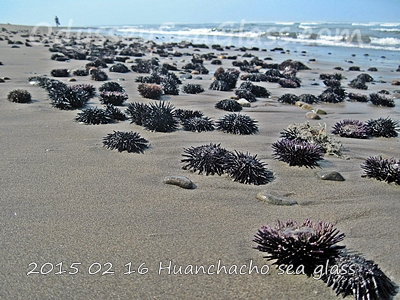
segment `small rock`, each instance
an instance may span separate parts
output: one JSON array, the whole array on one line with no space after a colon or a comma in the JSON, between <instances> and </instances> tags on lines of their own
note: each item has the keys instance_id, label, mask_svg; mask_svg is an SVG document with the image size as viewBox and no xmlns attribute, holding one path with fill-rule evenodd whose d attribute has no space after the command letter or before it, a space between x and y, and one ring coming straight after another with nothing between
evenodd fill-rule
<instances>
[{"instance_id":1,"label":"small rock","mask_svg":"<svg viewBox=\"0 0 400 300\"><path fill-rule=\"evenodd\" d=\"M300 106L302 107L300 108L307 110L311 110L309 111L313 110L312 106L308 104L304 104Z\"/></svg>"},{"instance_id":2,"label":"small rock","mask_svg":"<svg viewBox=\"0 0 400 300\"><path fill-rule=\"evenodd\" d=\"M117 81L125 81L125 79L123 78L118 78Z\"/></svg>"},{"instance_id":3,"label":"small rock","mask_svg":"<svg viewBox=\"0 0 400 300\"><path fill-rule=\"evenodd\" d=\"M317 173L318 177L322 180L339 181L345 181L344 177L338 172L336 171L332 171L328 172L322 172Z\"/></svg>"},{"instance_id":4,"label":"small rock","mask_svg":"<svg viewBox=\"0 0 400 300\"><path fill-rule=\"evenodd\" d=\"M321 119L319 115L313 112L307 112L306 114L306 118L308 119L312 119L317 120Z\"/></svg>"},{"instance_id":5,"label":"small rock","mask_svg":"<svg viewBox=\"0 0 400 300\"><path fill-rule=\"evenodd\" d=\"M258 193L256 197L261 201L271 204L276 205L284 205L288 206L298 204L298 202L294 200L284 196L277 194L279 193L273 192L269 192L265 190L263 191Z\"/></svg>"},{"instance_id":6,"label":"small rock","mask_svg":"<svg viewBox=\"0 0 400 300\"><path fill-rule=\"evenodd\" d=\"M193 78L195 79L193 80L202 80L203 78L199 76L197 76Z\"/></svg>"},{"instance_id":7,"label":"small rock","mask_svg":"<svg viewBox=\"0 0 400 300\"><path fill-rule=\"evenodd\" d=\"M243 107L251 107L251 106L250 102L243 98L240 99L236 101Z\"/></svg>"},{"instance_id":8,"label":"small rock","mask_svg":"<svg viewBox=\"0 0 400 300\"><path fill-rule=\"evenodd\" d=\"M181 176L168 176L164 178L163 183L167 184L176 185L182 188L187 189L193 189L196 187L194 183L189 179L187 177Z\"/></svg>"},{"instance_id":9,"label":"small rock","mask_svg":"<svg viewBox=\"0 0 400 300\"><path fill-rule=\"evenodd\" d=\"M11 80L9 77L5 76L1 79L6 80Z\"/></svg>"},{"instance_id":10,"label":"small rock","mask_svg":"<svg viewBox=\"0 0 400 300\"><path fill-rule=\"evenodd\" d=\"M321 109L316 109L318 110L313 111L315 110L312 111L315 112L317 114L326 115L327 114L326 111L325 111Z\"/></svg>"},{"instance_id":11,"label":"small rock","mask_svg":"<svg viewBox=\"0 0 400 300\"><path fill-rule=\"evenodd\" d=\"M190 73L193 75L198 75L199 73L199 71L194 70Z\"/></svg>"},{"instance_id":12,"label":"small rock","mask_svg":"<svg viewBox=\"0 0 400 300\"><path fill-rule=\"evenodd\" d=\"M4 79L0 78L0 83L4 83L6 81Z\"/></svg>"},{"instance_id":13,"label":"small rock","mask_svg":"<svg viewBox=\"0 0 400 300\"><path fill-rule=\"evenodd\" d=\"M75 82L77 80L74 78L69 78L68 81L71 82Z\"/></svg>"},{"instance_id":14,"label":"small rock","mask_svg":"<svg viewBox=\"0 0 400 300\"><path fill-rule=\"evenodd\" d=\"M400 81L396 79L395 79L390 83L393 85L400 85Z\"/></svg>"}]
</instances>

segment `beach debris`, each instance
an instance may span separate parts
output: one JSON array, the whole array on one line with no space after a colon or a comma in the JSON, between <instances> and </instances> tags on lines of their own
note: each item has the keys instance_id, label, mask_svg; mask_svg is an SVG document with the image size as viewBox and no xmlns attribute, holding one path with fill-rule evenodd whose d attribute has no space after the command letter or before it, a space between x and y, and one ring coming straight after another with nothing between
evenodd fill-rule
<instances>
[{"instance_id":1,"label":"beach debris","mask_svg":"<svg viewBox=\"0 0 400 300\"><path fill-rule=\"evenodd\" d=\"M211 131L215 130L214 123L209 117L203 117L205 116L201 117L196 117L184 119L182 122L183 129L186 131L197 132Z\"/></svg>"},{"instance_id":2,"label":"beach debris","mask_svg":"<svg viewBox=\"0 0 400 300\"><path fill-rule=\"evenodd\" d=\"M332 133L338 135L342 137L351 138L358 138L360 139L369 137L368 136L368 128L367 126L363 121L346 119L341 121L337 122L333 125Z\"/></svg>"},{"instance_id":3,"label":"beach debris","mask_svg":"<svg viewBox=\"0 0 400 300\"><path fill-rule=\"evenodd\" d=\"M133 131L129 132L114 131L114 133L110 134L103 138L103 146L111 150L117 149L119 152L126 151L130 153L143 153L145 149L149 147L147 140L141 137L139 133Z\"/></svg>"},{"instance_id":4,"label":"beach debris","mask_svg":"<svg viewBox=\"0 0 400 300\"><path fill-rule=\"evenodd\" d=\"M184 154L181 156L186 157L180 161L185 164L182 168L186 170L191 170L200 174L204 173L206 176L215 174L222 175L225 171L225 164L226 158L229 154L229 151L221 147L220 144L215 144L211 143L208 145L204 145L196 147L191 147L184 150Z\"/></svg>"},{"instance_id":5,"label":"beach debris","mask_svg":"<svg viewBox=\"0 0 400 300\"><path fill-rule=\"evenodd\" d=\"M223 116L219 118L220 119L216 122L217 126L217 129L227 133L246 135L257 134L258 132L258 128L257 121L250 118L249 116L240 114L231 113Z\"/></svg>"},{"instance_id":6,"label":"beach debris","mask_svg":"<svg viewBox=\"0 0 400 300\"><path fill-rule=\"evenodd\" d=\"M160 99L162 94L162 90L161 86L157 84L146 83L142 83L138 85L138 90L142 97L150 99L158 100Z\"/></svg>"},{"instance_id":7,"label":"beach debris","mask_svg":"<svg viewBox=\"0 0 400 300\"><path fill-rule=\"evenodd\" d=\"M184 93L191 94L196 94L204 92L204 89L201 84L195 84L189 83L182 86L182 90Z\"/></svg>"},{"instance_id":8,"label":"beach debris","mask_svg":"<svg viewBox=\"0 0 400 300\"><path fill-rule=\"evenodd\" d=\"M298 124L296 123L288 125L286 129L281 132L281 137L286 139L302 141L306 141L313 144L318 144L324 149L327 154L335 155L340 157L341 155L342 144L338 141L336 141L327 135L326 126L321 124L314 125L310 125L308 122Z\"/></svg>"},{"instance_id":9,"label":"beach debris","mask_svg":"<svg viewBox=\"0 0 400 300\"><path fill-rule=\"evenodd\" d=\"M236 100L230 99L219 100L215 105L215 108L227 111L234 112L238 112L242 110L242 107Z\"/></svg>"},{"instance_id":10,"label":"beach debris","mask_svg":"<svg viewBox=\"0 0 400 300\"><path fill-rule=\"evenodd\" d=\"M337 257L334 257L326 273L320 278L326 283L329 288L331 285L337 296L340 294L344 297L348 295L353 295L355 300L370 299L389 299L396 294L396 286L380 269L372 260L367 260L363 257L357 254L353 254L351 255L343 253Z\"/></svg>"},{"instance_id":11,"label":"beach debris","mask_svg":"<svg viewBox=\"0 0 400 300\"><path fill-rule=\"evenodd\" d=\"M324 148L317 144L312 144L306 141L300 141L302 140L284 138L272 144L273 154L272 153L273 158L282 161L286 163L290 166L304 166L308 168L313 168L319 166L317 161L321 160L325 152Z\"/></svg>"},{"instance_id":12,"label":"beach debris","mask_svg":"<svg viewBox=\"0 0 400 300\"><path fill-rule=\"evenodd\" d=\"M163 179L163 183L166 184L175 185L185 189L195 189L196 187L194 183L188 178L183 176L167 176Z\"/></svg>"},{"instance_id":13,"label":"beach debris","mask_svg":"<svg viewBox=\"0 0 400 300\"><path fill-rule=\"evenodd\" d=\"M32 98L30 93L26 90L20 89L17 89L10 91L7 97L7 98L10 102L19 103L27 103L31 102Z\"/></svg>"},{"instance_id":14,"label":"beach debris","mask_svg":"<svg viewBox=\"0 0 400 300\"><path fill-rule=\"evenodd\" d=\"M361 166L365 173L361 177L373 178L380 181L384 181L388 183L394 182L395 184L400 185L400 160L396 160L395 158L385 158L381 156L372 156L367 158Z\"/></svg>"},{"instance_id":15,"label":"beach debris","mask_svg":"<svg viewBox=\"0 0 400 300\"><path fill-rule=\"evenodd\" d=\"M92 108L88 108L81 111L83 112L78 113L75 119L78 122L82 122L82 123L95 125L112 123L114 121L108 114L105 110L96 107Z\"/></svg>"},{"instance_id":16,"label":"beach debris","mask_svg":"<svg viewBox=\"0 0 400 300\"><path fill-rule=\"evenodd\" d=\"M288 206L297 204L299 203L295 200L288 198L290 197L283 196L277 193L278 192L268 191L264 190L264 191L259 192L256 197L258 199L269 204L278 205Z\"/></svg>"},{"instance_id":17,"label":"beach debris","mask_svg":"<svg viewBox=\"0 0 400 300\"><path fill-rule=\"evenodd\" d=\"M391 119L389 116L385 118L371 119L366 122L367 128L368 126L368 132L370 136L377 137L384 137L389 138L398 136L398 132L396 132L400 130L399 126L399 121Z\"/></svg>"},{"instance_id":18,"label":"beach debris","mask_svg":"<svg viewBox=\"0 0 400 300\"><path fill-rule=\"evenodd\" d=\"M344 177L338 172L336 171L331 171L327 172L318 172L317 174L318 178L322 180L337 181L345 181Z\"/></svg>"},{"instance_id":19,"label":"beach debris","mask_svg":"<svg viewBox=\"0 0 400 300\"><path fill-rule=\"evenodd\" d=\"M291 220L284 222L277 220L275 227L268 225L262 226L254 237L253 241L258 245L254 248L262 252L266 252L266 256L263 257L269 260L276 260L273 264L282 267L286 267L290 266L295 270L302 267L302 273L311 276L319 265L325 266L327 262L338 257L345 245L336 245L344 239L345 234L339 232L331 223L319 221L314 224L310 219L306 219L303 223L299 224L295 221Z\"/></svg>"},{"instance_id":20,"label":"beach debris","mask_svg":"<svg viewBox=\"0 0 400 300\"><path fill-rule=\"evenodd\" d=\"M393 98L384 94L378 93L372 93L370 94L369 95L369 100L373 105L389 107L394 107L395 105Z\"/></svg>"},{"instance_id":21,"label":"beach debris","mask_svg":"<svg viewBox=\"0 0 400 300\"><path fill-rule=\"evenodd\" d=\"M235 152L230 154L225 157L225 167L226 171L233 181L235 181L246 184L262 185L266 184L270 182L274 179L273 173L266 168L266 164L257 159L257 155L251 155L247 152L245 153L235 150Z\"/></svg>"}]
</instances>

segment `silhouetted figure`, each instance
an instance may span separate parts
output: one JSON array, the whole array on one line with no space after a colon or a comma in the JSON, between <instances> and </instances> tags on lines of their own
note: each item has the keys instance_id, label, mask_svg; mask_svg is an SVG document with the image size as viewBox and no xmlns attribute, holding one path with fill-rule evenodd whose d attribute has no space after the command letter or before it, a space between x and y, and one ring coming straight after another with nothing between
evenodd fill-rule
<instances>
[{"instance_id":1,"label":"silhouetted figure","mask_svg":"<svg viewBox=\"0 0 400 300\"><path fill-rule=\"evenodd\" d=\"M60 24L59 20L57 16L55 16L55 21L57 28Z\"/></svg>"}]
</instances>

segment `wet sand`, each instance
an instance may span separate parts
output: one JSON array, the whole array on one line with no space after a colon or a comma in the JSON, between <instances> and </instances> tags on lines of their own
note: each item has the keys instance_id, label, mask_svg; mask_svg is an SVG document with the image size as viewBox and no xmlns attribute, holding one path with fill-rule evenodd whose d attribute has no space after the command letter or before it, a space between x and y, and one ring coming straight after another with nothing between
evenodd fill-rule
<instances>
[{"instance_id":1,"label":"wet sand","mask_svg":"<svg viewBox=\"0 0 400 300\"><path fill-rule=\"evenodd\" d=\"M272 263L263 258L263 253L254 249L253 236L262 225L272 225L277 220L293 219L301 223L306 218L331 222L346 235L343 243L349 251L360 254L378 264L382 271L398 285L400 281L400 245L399 240L400 186L362 177L360 165L368 156L383 155L400 159L400 138L353 139L334 137L342 142L344 153L350 160L326 155L318 168L290 167L285 163L273 159L271 145L280 138L280 132L292 123L304 123L306 111L296 106L279 103L276 99L286 93L319 95L325 88L318 74L338 72L332 68L341 65L346 71L350 65L346 62L326 63L321 57L310 63L311 54L249 51L262 59L269 56L278 64L287 59L300 60L312 69L297 72L303 87L296 89L281 88L277 83L259 82L253 83L266 87L272 94L271 98L262 98L241 112L258 121L259 134L248 136L233 135L218 131L197 133L180 130L170 133L151 132L128 121L98 126L78 124L74 119L78 111L64 111L53 108L44 90L29 84L28 77L50 75L51 69L66 68L71 70L84 67L88 60L50 61L51 54L42 43L13 49L4 39L0 44L0 78L6 76L11 79L0 84L1 175L1 246L0 299L326 299L338 299L333 291L322 282L303 275L279 275ZM274 174L275 180L262 186L247 185L232 181L226 176L204 176L182 169L181 159L184 148L212 143L220 143L223 148L256 154ZM214 120L228 113L214 108L217 101L231 97L235 93L209 90L214 71L219 67L205 60L204 65L210 71L208 75L201 74L202 80L190 79L183 83L200 83L206 91L196 95L162 96L177 108L199 110ZM338 121L345 119L367 120L387 116L400 121L400 100L396 99L396 108L375 107L366 103L314 104L328 113L319 120L307 120L312 124L325 123L329 130ZM115 130L138 132L152 144L143 154L112 151L103 148L102 138ZM385 89L393 93L397 88L389 83L400 76L394 67L378 67L379 72L367 72L376 79L387 83L369 83L366 91L355 90L346 85L361 72L340 72L347 78L341 81L347 92L370 93ZM139 95L135 78L143 74L131 72L122 74L106 70L110 81L119 81L129 96L128 102L154 102ZM299 203L293 206L275 206L259 201L255 195L264 190L288 194ZM172 267L194 265L208 267L219 264L227 268L213 274L172 274ZM198 187L192 191L162 183L164 177L171 175L187 176ZM12 89L27 89L32 95L32 104L9 103L7 95ZM316 176L317 171L339 171L347 179L343 182L323 181ZM0 35L22 41L23 26L0 25L8 29ZM190 56L159 58L161 62L176 62L179 69L190 60ZM90 76L74 77L78 80L69 84L91 83L97 88L104 83L91 80ZM365 71L372 66L368 60L348 57ZM189 48L176 51L195 53L221 52L204 48L199 52ZM231 270L244 265L245 274L226 274ZM222 59L222 68L232 68L232 60ZM231 49L222 51L234 56L245 53ZM96 96L87 105L102 107ZM259 268L250 274L248 267L250 263ZM268 274L256 274L266 270L270 267ZM66 83L69 78L56 78ZM171 275L167 270L171 261Z\"/></svg>"}]
</instances>

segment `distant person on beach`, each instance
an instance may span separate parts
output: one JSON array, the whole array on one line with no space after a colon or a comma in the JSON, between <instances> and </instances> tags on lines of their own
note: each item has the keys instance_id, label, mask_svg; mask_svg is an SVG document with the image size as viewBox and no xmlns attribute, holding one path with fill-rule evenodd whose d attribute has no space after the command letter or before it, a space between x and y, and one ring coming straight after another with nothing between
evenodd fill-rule
<instances>
[{"instance_id":1,"label":"distant person on beach","mask_svg":"<svg viewBox=\"0 0 400 300\"><path fill-rule=\"evenodd\" d=\"M55 21L57 28L60 24L59 20L57 16L55 16Z\"/></svg>"}]
</instances>

